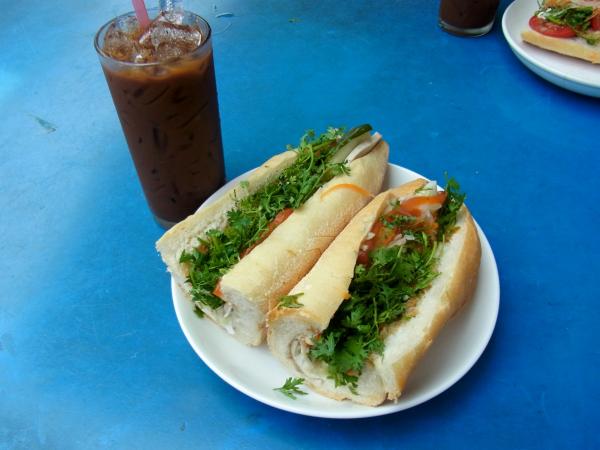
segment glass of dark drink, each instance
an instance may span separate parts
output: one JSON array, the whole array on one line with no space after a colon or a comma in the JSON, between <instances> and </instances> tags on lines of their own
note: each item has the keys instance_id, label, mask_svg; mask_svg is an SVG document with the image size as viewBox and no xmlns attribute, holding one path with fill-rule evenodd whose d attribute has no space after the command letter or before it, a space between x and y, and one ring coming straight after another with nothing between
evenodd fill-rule
<instances>
[{"instance_id":1,"label":"glass of dark drink","mask_svg":"<svg viewBox=\"0 0 600 450\"><path fill-rule=\"evenodd\" d=\"M210 26L204 19L190 12L172 14L151 10L152 23L146 29L141 28L134 13L125 14L110 21L99 30L95 38L95 45L146 199L157 222L166 229L194 212L202 202L225 182L225 175Z\"/></svg>"},{"instance_id":2,"label":"glass of dark drink","mask_svg":"<svg viewBox=\"0 0 600 450\"><path fill-rule=\"evenodd\" d=\"M441 0L439 12L439 24L441 28L448 32L459 35L466 36L479 36L488 33L491 29L494 23L497 9L499 4L499 0Z\"/></svg>"}]
</instances>

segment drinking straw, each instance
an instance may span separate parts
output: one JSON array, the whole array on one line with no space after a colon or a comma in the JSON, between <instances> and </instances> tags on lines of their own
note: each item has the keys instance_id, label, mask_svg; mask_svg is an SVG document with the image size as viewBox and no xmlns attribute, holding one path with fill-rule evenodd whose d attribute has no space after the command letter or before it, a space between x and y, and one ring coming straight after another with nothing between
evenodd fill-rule
<instances>
[{"instance_id":1,"label":"drinking straw","mask_svg":"<svg viewBox=\"0 0 600 450\"><path fill-rule=\"evenodd\" d=\"M132 0L132 2L135 12L138 21L142 29L146 29L150 25L150 21L144 1L145 0Z\"/></svg>"}]
</instances>

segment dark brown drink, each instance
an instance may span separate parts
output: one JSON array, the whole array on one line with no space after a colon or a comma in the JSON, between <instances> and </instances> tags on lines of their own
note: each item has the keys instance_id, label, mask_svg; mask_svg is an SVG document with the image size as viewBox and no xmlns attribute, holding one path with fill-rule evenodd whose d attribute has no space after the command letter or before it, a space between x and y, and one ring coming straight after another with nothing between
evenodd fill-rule
<instances>
[{"instance_id":1,"label":"dark brown drink","mask_svg":"<svg viewBox=\"0 0 600 450\"><path fill-rule=\"evenodd\" d=\"M138 33L130 20L118 26L109 24L104 36L101 29L96 39L102 65L117 112L148 203L158 222L166 228L193 213L201 203L225 182L224 166L212 47L208 24L197 16L186 13L186 17L191 17L201 34L188 36L185 24L160 24L161 29L140 38L134 36L132 47L125 39ZM166 45L160 40L166 38L180 41ZM125 28L124 36L120 35L119 28Z\"/></svg>"},{"instance_id":2,"label":"dark brown drink","mask_svg":"<svg viewBox=\"0 0 600 450\"><path fill-rule=\"evenodd\" d=\"M440 5L439 16L440 26L445 30L455 34L475 36L485 34L492 28L499 2L499 0L441 0Z\"/></svg>"}]
</instances>

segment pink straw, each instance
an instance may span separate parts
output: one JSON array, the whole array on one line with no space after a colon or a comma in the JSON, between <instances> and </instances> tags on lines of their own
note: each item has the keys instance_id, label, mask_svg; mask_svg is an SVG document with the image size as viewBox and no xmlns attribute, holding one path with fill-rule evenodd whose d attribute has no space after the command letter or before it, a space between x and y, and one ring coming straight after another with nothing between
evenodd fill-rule
<instances>
[{"instance_id":1,"label":"pink straw","mask_svg":"<svg viewBox=\"0 0 600 450\"><path fill-rule=\"evenodd\" d=\"M131 0L139 23L141 28L145 30L150 25L150 21L147 10L145 5L144 0Z\"/></svg>"}]
</instances>

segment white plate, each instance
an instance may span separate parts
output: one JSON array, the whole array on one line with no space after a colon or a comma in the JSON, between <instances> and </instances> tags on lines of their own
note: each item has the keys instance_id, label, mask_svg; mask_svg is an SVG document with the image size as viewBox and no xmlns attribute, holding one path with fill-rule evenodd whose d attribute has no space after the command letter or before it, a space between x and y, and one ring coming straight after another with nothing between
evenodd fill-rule
<instances>
[{"instance_id":1,"label":"white plate","mask_svg":"<svg viewBox=\"0 0 600 450\"><path fill-rule=\"evenodd\" d=\"M396 403L387 402L378 407L368 407L354 404L348 401L340 402L323 397L304 388L309 394L292 400L273 389L282 385L291 374L271 355L266 347L248 347L238 342L208 319L200 319L194 314L192 306L172 280L172 292L175 311L181 327L190 344L206 365L225 381L238 390L259 401L280 409L304 415L331 418L356 418L383 415L406 409L424 402L446 390L461 378L476 362L484 350L492 334L496 322L499 306L499 280L495 259L486 237L478 226L482 247L482 255L478 285L473 301L449 322L413 373L404 393ZM395 165L389 164L384 189L396 186L419 177L417 173ZM230 182L207 200L206 204L214 200L233 184L248 176L249 172Z\"/></svg>"},{"instance_id":2,"label":"white plate","mask_svg":"<svg viewBox=\"0 0 600 450\"><path fill-rule=\"evenodd\" d=\"M529 28L528 21L538 8L537 0L515 0L506 10L502 19L502 27L504 35L515 55L520 59L522 63L535 73L548 81L561 87L578 93L595 97L600 97L600 65L587 62L539 48L521 41L521 32Z\"/></svg>"}]
</instances>

